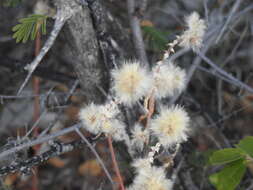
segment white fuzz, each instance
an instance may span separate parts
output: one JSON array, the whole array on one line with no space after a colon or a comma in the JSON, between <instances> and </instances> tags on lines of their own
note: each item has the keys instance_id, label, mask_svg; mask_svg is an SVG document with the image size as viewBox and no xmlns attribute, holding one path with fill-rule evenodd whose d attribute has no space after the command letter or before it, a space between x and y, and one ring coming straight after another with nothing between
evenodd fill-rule
<instances>
[{"instance_id":1,"label":"white fuzz","mask_svg":"<svg viewBox=\"0 0 253 190\"><path fill-rule=\"evenodd\" d=\"M144 172L138 174L134 180L134 181L131 187L128 188L128 190L169 190L171 189L172 185L171 181L168 179L167 179L165 174L164 169L156 167L150 167L148 171L144 173Z\"/></svg>"},{"instance_id":2,"label":"white fuzz","mask_svg":"<svg viewBox=\"0 0 253 190\"><path fill-rule=\"evenodd\" d=\"M102 105L98 108L100 108L99 112L100 111L102 115L101 122L101 132L105 133L105 135L111 135L114 140L119 141L123 140L127 140L127 135L125 131L125 127L123 123L117 119L116 120L116 116L119 112L118 106L117 105L114 101L110 101L104 105Z\"/></svg>"},{"instance_id":3,"label":"white fuzz","mask_svg":"<svg viewBox=\"0 0 253 190\"><path fill-rule=\"evenodd\" d=\"M106 119L102 122L101 127L101 131L107 135L113 136L112 137L113 139L117 141L128 141L128 137L126 133L124 124L118 120L116 119Z\"/></svg>"},{"instance_id":4,"label":"white fuzz","mask_svg":"<svg viewBox=\"0 0 253 190\"><path fill-rule=\"evenodd\" d=\"M132 138L131 143L131 147L135 148L141 151L143 150L145 142L146 143L148 143L149 137L149 130L145 129L143 130L141 126L138 124L137 123L131 131L131 136Z\"/></svg>"},{"instance_id":5,"label":"white fuzz","mask_svg":"<svg viewBox=\"0 0 253 190\"><path fill-rule=\"evenodd\" d=\"M100 106L96 105L92 103L91 104L81 109L79 113L79 118L81 121L85 129L94 134L98 134L98 133L102 131L100 131L100 127L102 119L102 113L100 111Z\"/></svg>"},{"instance_id":6,"label":"white fuzz","mask_svg":"<svg viewBox=\"0 0 253 190\"><path fill-rule=\"evenodd\" d=\"M104 105L102 105L99 107L100 109L99 111L103 114L104 118L110 119L115 118L116 115L120 112L117 105L114 101L111 101L109 102Z\"/></svg>"},{"instance_id":7,"label":"white fuzz","mask_svg":"<svg viewBox=\"0 0 253 190\"><path fill-rule=\"evenodd\" d=\"M158 98L162 98L175 95L175 93L181 92L185 87L186 75L185 71L179 67L171 63L166 64L158 65L153 69L153 76L155 91L155 97Z\"/></svg>"},{"instance_id":8,"label":"white fuzz","mask_svg":"<svg viewBox=\"0 0 253 190\"><path fill-rule=\"evenodd\" d=\"M134 160L134 162L132 164L133 168L134 166L136 170L136 173L140 174L149 172L151 167L151 163L149 158L148 157L146 158L142 158Z\"/></svg>"},{"instance_id":9,"label":"white fuzz","mask_svg":"<svg viewBox=\"0 0 253 190\"><path fill-rule=\"evenodd\" d=\"M130 106L143 97L147 94L152 84L151 85L152 80L148 75L147 71L143 68L140 67L139 63L135 61L136 62L127 62L119 69L112 72L114 83L113 90L114 88L117 97L126 105Z\"/></svg>"},{"instance_id":10,"label":"white fuzz","mask_svg":"<svg viewBox=\"0 0 253 190\"><path fill-rule=\"evenodd\" d=\"M180 143L186 140L187 138L187 132L189 131L189 127L190 119L187 113L183 108L184 107L177 106L173 106L170 108L162 108L161 112L156 118L152 120L150 129L151 129L154 134L158 137L160 143L166 147L172 145L176 143Z\"/></svg>"},{"instance_id":11,"label":"white fuzz","mask_svg":"<svg viewBox=\"0 0 253 190\"><path fill-rule=\"evenodd\" d=\"M194 12L192 14L187 17L186 17L185 21L187 25L188 29L180 36L181 41L179 45L183 47L191 48L194 50L195 50L199 49L202 45L203 39L205 33L206 27L205 22L202 18L201 20L200 17L198 13Z\"/></svg>"}]
</instances>

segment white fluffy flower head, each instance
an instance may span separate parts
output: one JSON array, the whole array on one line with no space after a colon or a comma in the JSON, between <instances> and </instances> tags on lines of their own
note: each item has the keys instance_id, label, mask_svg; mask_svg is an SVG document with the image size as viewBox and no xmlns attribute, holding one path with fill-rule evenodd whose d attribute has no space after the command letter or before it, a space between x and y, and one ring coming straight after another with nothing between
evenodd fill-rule
<instances>
[{"instance_id":1,"label":"white fluffy flower head","mask_svg":"<svg viewBox=\"0 0 253 190\"><path fill-rule=\"evenodd\" d=\"M185 87L186 75L185 71L179 67L171 63L165 63L161 65L157 65L153 70L153 77L155 90L155 94L156 98L162 98L175 95L175 93L181 92Z\"/></svg>"},{"instance_id":2,"label":"white fluffy flower head","mask_svg":"<svg viewBox=\"0 0 253 190\"><path fill-rule=\"evenodd\" d=\"M79 118L81 121L85 129L94 134L98 134L100 131L100 127L102 119L102 113L100 111L100 106L96 105L92 103L90 105L86 106L80 110L79 114Z\"/></svg>"},{"instance_id":3,"label":"white fluffy flower head","mask_svg":"<svg viewBox=\"0 0 253 190\"><path fill-rule=\"evenodd\" d=\"M129 189L134 190L170 190L172 186L172 184L170 180L166 178L166 176L163 168L153 167L149 167L146 172L144 172L138 173L138 174L134 180L133 184L132 185Z\"/></svg>"},{"instance_id":4,"label":"white fluffy flower head","mask_svg":"<svg viewBox=\"0 0 253 190\"><path fill-rule=\"evenodd\" d=\"M205 33L206 27L205 21L202 19L200 19L200 17L198 13L194 12L192 14L187 17L186 17L185 21L187 25L188 29L180 36L181 41L179 45L183 47L192 48L193 50L197 50L198 49L202 46L203 38Z\"/></svg>"},{"instance_id":5,"label":"white fluffy flower head","mask_svg":"<svg viewBox=\"0 0 253 190\"><path fill-rule=\"evenodd\" d=\"M128 141L128 137L125 130L125 126L122 122L117 119L107 119L103 121L101 126L101 130L105 135L109 135L112 136L113 139L117 141Z\"/></svg>"},{"instance_id":6,"label":"white fluffy flower head","mask_svg":"<svg viewBox=\"0 0 253 190\"><path fill-rule=\"evenodd\" d=\"M120 69L112 71L112 75L114 80L114 84L113 88L115 91L117 97L126 105L130 106L143 97L147 94L151 86L152 79L149 77L148 73L144 68L140 67L140 64L136 61L134 62L126 62Z\"/></svg>"},{"instance_id":7,"label":"white fluffy flower head","mask_svg":"<svg viewBox=\"0 0 253 190\"><path fill-rule=\"evenodd\" d=\"M162 108L161 113L151 122L151 126L150 129L152 130L153 134L157 136L160 143L165 146L167 147L177 143L181 143L187 139L187 132L189 131L189 127L190 119L187 113L183 108L184 107L177 106L173 106L170 108Z\"/></svg>"}]
</instances>

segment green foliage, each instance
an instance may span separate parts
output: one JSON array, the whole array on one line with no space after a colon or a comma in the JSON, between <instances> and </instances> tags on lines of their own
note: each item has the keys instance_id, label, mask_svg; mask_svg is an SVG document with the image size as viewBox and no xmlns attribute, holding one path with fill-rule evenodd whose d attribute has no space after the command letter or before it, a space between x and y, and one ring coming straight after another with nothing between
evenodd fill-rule
<instances>
[{"instance_id":1,"label":"green foliage","mask_svg":"<svg viewBox=\"0 0 253 190\"><path fill-rule=\"evenodd\" d=\"M3 2L3 6L8 7L15 7L19 5L22 1L23 0L4 0Z\"/></svg>"},{"instance_id":2,"label":"green foliage","mask_svg":"<svg viewBox=\"0 0 253 190\"><path fill-rule=\"evenodd\" d=\"M144 34L144 38L148 41L150 48L154 51L158 51L158 52L163 50L166 49L166 46L168 42L167 36L169 35L169 32L161 31L157 29L152 26L142 26L142 29Z\"/></svg>"},{"instance_id":3,"label":"green foliage","mask_svg":"<svg viewBox=\"0 0 253 190\"><path fill-rule=\"evenodd\" d=\"M46 26L47 16L34 14L35 15L31 15L26 18L23 18L19 20L19 24L18 24L12 28L13 33L14 31L13 38L15 38L17 43L22 41L23 43L27 42L28 39L34 40L37 34L41 27L41 32L42 34L46 34Z\"/></svg>"},{"instance_id":4,"label":"green foliage","mask_svg":"<svg viewBox=\"0 0 253 190\"><path fill-rule=\"evenodd\" d=\"M253 137L251 136L249 136L240 141L238 145L236 146L247 154L252 158L253 158Z\"/></svg>"},{"instance_id":5,"label":"green foliage","mask_svg":"<svg viewBox=\"0 0 253 190\"><path fill-rule=\"evenodd\" d=\"M210 164L217 165L225 164L225 166L222 170L217 173L214 174L209 177L210 182L218 189L216 190L234 190L236 187L240 182L245 173L248 161L253 159L253 137L247 137L243 139L242 139L236 147L237 148L228 148L216 151L210 156L209 161Z\"/></svg>"},{"instance_id":6,"label":"green foliage","mask_svg":"<svg viewBox=\"0 0 253 190\"><path fill-rule=\"evenodd\" d=\"M218 190L232 190L236 188L236 187L240 182L246 170L246 166L244 162L244 159L238 159L240 160L233 161L228 164L219 172L210 176L209 178L211 182L217 189Z\"/></svg>"},{"instance_id":7,"label":"green foliage","mask_svg":"<svg viewBox=\"0 0 253 190\"><path fill-rule=\"evenodd\" d=\"M224 164L229 163L233 161L239 160L240 159L244 156L242 151L240 149L234 148L225 148L227 149L219 150L213 153L209 160L210 163L213 164Z\"/></svg>"}]
</instances>

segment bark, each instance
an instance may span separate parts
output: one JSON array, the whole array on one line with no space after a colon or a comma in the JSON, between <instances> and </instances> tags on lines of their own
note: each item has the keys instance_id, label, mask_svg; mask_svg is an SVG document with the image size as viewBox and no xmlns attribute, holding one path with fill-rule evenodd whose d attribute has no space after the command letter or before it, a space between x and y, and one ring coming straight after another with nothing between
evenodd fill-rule
<instances>
[{"instance_id":1,"label":"bark","mask_svg":"<svg viewBox=\"0 0 253 190\"><path fill-rule=\"evenodd\" d=\"M80 3L83 1L63 0L55 0L56 7L63 6L70 6L72 9L81 10L76 12L67 22L63 30L64 30L65 37L70 48L70 52L73 59L77 60L74 65L74 68L80 81L80 84L85 95L87 102L91 102L99 103L103 102L105 98L98 89L102 87L107 92L110 85L110 70L123 60L125 57L129 57L133 52L129 50L132 45L129 40L120 24L113 17L101 2L100 0L92 1L87 1L87 3Z\"/></svg>"},{"instance_id":2,"label":"bark","mask_svg":"<svg viewBox=\"0 0 253 190\"><path fill-rule=\"evenodd\" d=\"M80 81L82 89L85 93L85 97L88 102L91 101L98 103L102 103L102 97L97 87L98 86L102 86L102 82L104 77L104 66L100 60L98 43L90 14L89 8L78 3L72 0L55 0L56 4L56 7L60 7L63 4L68 4L65 6L70 6L74 9L79 10L68 20L64 29L67 42L70 47L70 52L75 60L77 60L74 65L74 69Z\"/></svg>"}]
</instances>

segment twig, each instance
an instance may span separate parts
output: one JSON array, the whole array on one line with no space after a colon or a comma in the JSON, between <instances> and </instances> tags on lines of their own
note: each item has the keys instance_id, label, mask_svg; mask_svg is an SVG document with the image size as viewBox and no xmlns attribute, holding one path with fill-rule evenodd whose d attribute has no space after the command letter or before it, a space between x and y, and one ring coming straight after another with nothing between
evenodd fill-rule
<instances>
[{"instance_id":1,"label":"twig","mask_svg":"<svg viewBox=\"0 0 253 190\"><path fill-rule=\"evenodd\" d=\"M35 75L47 80L50 80L55 81L60 83L69 84L73 82L76 78L67 74L61 73L63 72L56 71L52 68L50 67L46 67L38 65L38 66L34 72L33 75ZM27 60L17 60L12 58L1 56L0 57L0 66L2 66L8 68L12 71L18 71L26 74L28 72L22 69L25 67Z\"/></svg>"},{"instance_id":2,"label":"twig","mask_svg":"<svg viewBox=\"0 0 253 190\"><path fill-rule=\"evenodd\" d=\"M128 12L128 14L132 31L133 35L133 39L137 53L138 57L140 60L142 65L146 65L148 64L148 60L147 57L143 40L143 38L140 25L140 21L136 14L135 9L135 0L127 0Z\"/></svg>"},{"instance_id":3,"label":"twig","mask_svg":"<svg viewBox=\"0 0 253 190\"><path fill-rule=\"evenodd\" d=\"M26 133L25 137L28 137L36 127L41 120L41 119L44 115L46 112L46 111L45 109L39 117L38 115L38 119L37 117L35 121L34 119L34 123L30 130ZM44 98L47 99L48 97L52 92L53 88L52 88L47 92L47 96ZM38 97L37 95L38 99L40 99L39 95Z\"/></svg>"},{"instance_id":4,"label":"twig","mask_svg":"<svg viewBox=\"0 0 253 190\"><path fill-rule=\"evenodd\" d=\"M233 84L246 90L249 92L253 93L253 88L244 83L231 75L227 73L227 72L220 68L208 58L201 52L197 52L198 55L207 63L214 69L219 73L221 74L232 81L234 81L234 83Z\"/></svg>"},{"instance_id":5,"label":"twig","mask_svg":"<svg viewBox=\"0 0 253 190\"><path fill-rule=\"evenodd\" d=\"M113 187L114 187L114 183L112 178L110 174L104 164L97 152L84 135L80 132L79 128L76 127L75 130L77 133L87 145L90 149L92 152L96 157L98 161L102 167L104 169L105 173L110 181Z\"/></svg>"},{"instance_id":6,"label":"twig","mask_svg":"<svg viewBox=\"0 0 253 190\"><path fill-rule=\"evenodd\" d=\"M57 132L40 138L38 138L34 140L20 145L12 148L3 152L0 153L0 160L5 157L9 155L17 152L25 148L33 146L39 144L43 143L56 138L57 137L67 134L76 130L77 129L81 128L83 126L79 123L70 127Z\"/></svg>"},{"instance_id":7,"label":"twig","mask_svg":"<svg viewBox=\"0 0 253 190\"><path fill-rule=\"evenodd\" d=\"M208 8L207 4L208 0L203 0L203 4L205 12L205 19L208 23L209 19L208 15L209 13L208 12Z\"/></svg>"},{"instance_id":8,"label":"twig","mask_svg":"<svg viewBox=\"0 0 253 190\"><path fill-rule=\"evenodd\" d=\"M243 0L237 0L234 5L225 23L218 36L215 43L217 44L220 40L229 24L233 17L233 14L236 12L240 5L242 1Z\"/></svg>"},{"instance_id":9,"label":"twig","mask_svg":"<svg viewBox=\"0 0 253 190\"><path fill-rule=\"evenodd\" d=\"M34 98L33 116L33 122L36 123L36 122L39 118L40 112L40 99L38 96ZM33 94L39 94L40 92L40 79L38 77L34 76L33 75L32 82ZM40 31L38 31L36 36L35 43L35 56L39 56L38 55L40 51L41 45L41 35ZM36 137L38 136L39 132L39 127L37 126L38 122L35 126L35 128L33 132L33 136ZM39 146L37 149L38 150Z\"/></svg>"},{"instance_id":10,"label":"twig","mask_svg":"<svg viewBox=\"0 0 253 190\"><path fill-rule=\"evenodd\" d=\"M185 186L188 188L186 189L195 190L199 190L199 188L195 185L193 181L189 170L185 171L187 172L182 173L182 176L184 180L183 180L185 184Z\"/></svg>"},{"instance_id":11,"label":"twig","mask_svg":"<svg viewBox=\"0 0 253 190\"><path fill-rule=\"evenodd\" d=\"M223 76L215 70L211 70L203 67L202 66L198 66L197 69L200 69L198 70L203 71L207 73L215 76L222 80L228 82L226 83L234 84L232 81L227 78Z\"/></svg>"},{"instance_id":12,"label":"twig","mask_svg":"<svg viewBox=\"0 0 253 190\"><path fill-rule=\"evenodd\" d=\"M68 143L66 143L54 142L50 144L50 149L39 155L34 156L24 161L15 161L15 163L8 166L1 167L0 170L0 176L4 176L9 174L11 173L20 172L23 174L29 174L32 168L33 167L41 164L51 158L54 157L58 156L67 152L69 152L77 148L79 148L83 147L86 143L83 141L77 140L79 141L75 141ZM91 138L90 141L92 141Z\"/></svg>"},{"instance_id":13,"label":"twig","mask_svg":"<svg viewBox=\"0 0 253 190\"><path fill-rule=\"evenodd\" d=\"M185 163L185 159L186 158L182 157L178 165L174 170L171 177L172 183L171 189L173 189L174 184L175 185L178 174L183 165L184 161Z\"/></svg>"},{"instance_id":14,"label":"twig","mask_svg":"<svg viewBox=\"0 0 253 190\"><path fill-rule=\"evenodd\" d=\"M55 23L54 28L51 33L49 38L47 40L45 44L41 50L38 56L33 60L31 64L27 65L25 69L29 70L28 71L28 74L25 79L25 80L22 84L18 91L17 95L21 95L20 94L30 78L34 71L37 67L40 62L52 46L53 45L55 40L63 26L66 21L67 20L56 19Z\"/></svg>"},{"instance_id":15,"label":"twig","mask_svg":"<svg viewBox=\"0 0 253 190\"><path fill-rule=\"evenodd\" d=\"M125 190L125 189L122 177L121 176L121 175L118 165L114 151L114 149L112 143L112 139L110 135L108 138L108 143L111 155L113 166L117 177L119 181L121 190Z\"/></svg>"},{"instance_id":16,"label":"twig","mask_svg":"<svg viewBox=\"0 0 253 190\"><path fill-rule=\"evenodd\" d=\"M17 93L19 96L20 94L30 78L32 74L37 67L40 62L52 46L54 44L55 40L62 28L66 21L74 15L81 7L76 6L75 8L71 3L74 3L72 2L64 2L60 1L62 2L58 2L57 7L58 9L55 17L55 21L53 29L51 32L51 33L45 44L41 50L38 56L33 60L31 64L27 65L25 69L29 70L28 71L28 74Z\"/></svg>"}]
</instances>

